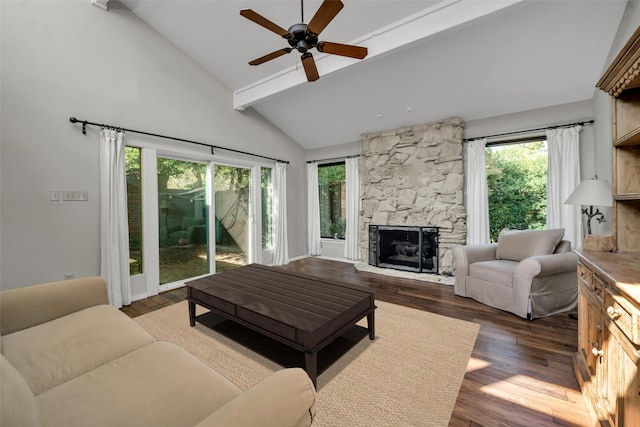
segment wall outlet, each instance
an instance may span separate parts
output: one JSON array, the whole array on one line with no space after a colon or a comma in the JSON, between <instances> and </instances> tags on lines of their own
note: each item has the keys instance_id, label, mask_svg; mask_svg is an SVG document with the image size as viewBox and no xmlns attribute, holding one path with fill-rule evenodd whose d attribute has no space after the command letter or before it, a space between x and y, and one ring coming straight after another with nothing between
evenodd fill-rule
<instances>
[{"instance_id":1,"label":"wall outlet","mask_svg":"<svg viewBox=\"0 0 640 427\"><path fill-rule=\"evenodd\" d=\"M69 280L73 279L75 275L73 274L75 273L68 273L64 274L64 280Z\"/></svg>"},{"instance_id":2,"label":"wall outlet","mask_svg":"<svg viewBox=\"0 0 640 427\"><path fill-rule=\"evenodd\" d=\"M70 191L67 190L63 191L63 196L62 196L64 201L88 201L88 191Z\"/></svg>"},{"instance_id":3,"label":"wall outlet","mask_svg":"<svg viewBox=\"0 0 640 427\"><path fill-rule=\"evenodd\" d=\"M61 197L60 196L60 190L57 190L53 189L51 190L50 191L50 200L53 201L60 201Z\"/></svg>"}]
</instances>

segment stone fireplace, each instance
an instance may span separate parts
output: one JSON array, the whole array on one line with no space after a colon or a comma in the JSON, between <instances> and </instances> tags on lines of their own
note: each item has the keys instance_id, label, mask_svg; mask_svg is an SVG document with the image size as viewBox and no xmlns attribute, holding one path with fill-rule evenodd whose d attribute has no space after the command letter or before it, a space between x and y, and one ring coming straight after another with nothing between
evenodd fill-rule
<instances>
[{"instance_id":1,"label":"stone fireplace","mask_svg":"<svg viewBox=\"0 0 640 427\"><path fill-rule=\"evenodd\" d=\"M359 241L362 260L369 260L369 225L386 226L438 227L438 244L436 272L447 274L454 274L454 262L451 249L457 245L464 244L466 239L466 212L463 203L464 180L462 154L463 134L463 122L458 118L452 118L442 121L412 126L393 130L362 135L359 168L361 180L362 202Z\"/></svg>"}]
</instances>

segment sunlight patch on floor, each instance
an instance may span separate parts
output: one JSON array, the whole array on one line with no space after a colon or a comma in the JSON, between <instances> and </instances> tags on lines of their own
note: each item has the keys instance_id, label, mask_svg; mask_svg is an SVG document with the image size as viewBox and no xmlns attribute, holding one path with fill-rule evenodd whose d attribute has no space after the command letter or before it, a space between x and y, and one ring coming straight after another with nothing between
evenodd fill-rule
<instances>
[{"instance_id":1,"label":"sunlight patch on floor","mask_svg":"<svg viewBox=\"0 0 640 427\"><path fill-rule=\"evenodd\" d=\"M471 372L489 367L492 364L488 361L484 360L472 357L471 357L468 363L467 369L466 372Z\"/></svg>"}]
</instances>

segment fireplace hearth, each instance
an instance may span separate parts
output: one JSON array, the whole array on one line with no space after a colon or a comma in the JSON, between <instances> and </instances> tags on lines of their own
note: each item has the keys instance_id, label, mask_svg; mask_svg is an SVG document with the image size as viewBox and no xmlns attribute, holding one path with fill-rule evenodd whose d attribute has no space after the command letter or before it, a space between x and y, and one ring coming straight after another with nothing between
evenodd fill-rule
<instances>
[{"instance_id":1,"label":"fireplace hearth","mask_svg":"<svg viewBox=\"0 0 640 427\"><path fill-rule=\"evenodd\" d=\"M369 225L369 264L378 267L389 268L414 272L438 274L438 227L395 226Z\"/></svg>"}]
</instances>

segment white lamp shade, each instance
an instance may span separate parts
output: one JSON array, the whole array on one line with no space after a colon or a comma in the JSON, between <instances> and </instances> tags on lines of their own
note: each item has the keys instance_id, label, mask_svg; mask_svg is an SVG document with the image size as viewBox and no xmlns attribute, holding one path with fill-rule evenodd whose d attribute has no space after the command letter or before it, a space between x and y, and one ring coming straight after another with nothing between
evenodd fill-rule
<instances>
[{"instance_id":1,"label":"white lamp shade","mask_svg":"<svg viewBox=\"0 0 640 427\"><path fill-rule=\"evenodd\" d=\"M595 179L591 179L582 181L569 197L566 199L565 204L570 204L588 206L612 206L612 190L608 181Z\"/></svg>"}]
</instances>

